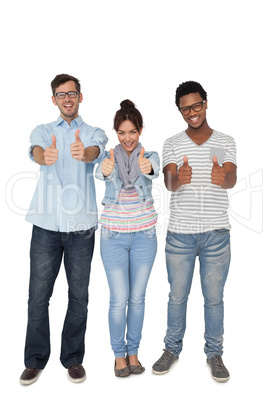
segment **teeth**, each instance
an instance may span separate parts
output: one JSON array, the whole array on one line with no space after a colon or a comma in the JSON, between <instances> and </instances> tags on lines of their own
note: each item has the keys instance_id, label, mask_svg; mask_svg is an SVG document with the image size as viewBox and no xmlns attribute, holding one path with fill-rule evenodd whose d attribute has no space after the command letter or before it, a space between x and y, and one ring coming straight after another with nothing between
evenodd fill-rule
<instances>
[{"instance_id":1,"label":"teeth","mask_svg":"<svg viewBox=\"0 0 268 402\"><path fill-rule=\"evenodd\" d=\"M198 120L198 117L194 117L196 118L192 118L189 120L194 121Z\"/></svg>"}]
</instances>

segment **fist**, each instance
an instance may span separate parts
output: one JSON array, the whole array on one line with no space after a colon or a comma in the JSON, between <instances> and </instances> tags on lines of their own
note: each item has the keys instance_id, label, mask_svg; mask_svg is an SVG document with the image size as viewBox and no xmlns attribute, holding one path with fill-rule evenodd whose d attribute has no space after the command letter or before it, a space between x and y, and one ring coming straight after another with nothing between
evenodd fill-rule
<instances>
[{"instance_id":1,"label":"fist","mask_svg":"<svg viewBox=\"0 0 268 402\"><path fill-rule=\"evenodd\" d=\"M113 149L110 149L110 158L106 158L103 162L102 165L102 172L103 176L109 176L112 172L115 166L115 162L114 151Z\"/></svg>"},{"instance_id":2,"label":"fist","mask_svg":"<svg viewBox=\"0 0 268 402\"><path fill-rule=\"evenodd\" d=\"M46 148L44 152L44 161L45 165L50 166L56 163L58 159L58 154L59 152L57 148L56 147L56 138L53 134L51 137L52 138L52 142L51 146Z\"/></svg>"},{"instance_id":3,"label":"fist","mask_svg":"<svg viewBox=\"0 0 268 402\"><path fill-rule=\"evenodd\" d=\"M183 159L183 165L179 168L178 173L178 179L180 184L182 185L189 184L191 183L192 173L192 169L189 165L187 156L184 156Z\"/></svg>"},{"instance_id":4,"label":"fist","mask_svg":"<svg viewBox=\"0 0 268 402\"><path fill-rule=\"evenodd\" d=\"M215 156L213 156L213 165L211 175L211 183L218 186L222 186L225 181L226 177L226 173L223 167L218 164L217 157Z\"/></svg>"},{"instance_id":5,"label":"fist","mask_svg":"<svg viewBox=\"0 0 268 402\"><path fill-rule=\"evenodd\" d=\"M152 166L150 160L146 158L144 158L145 149L143 148L141 148L140 154L138 160L138 164L140 168L142 174L146 175L150 174L152 170Z\"/></svg>"},{"instance_id":6,"label":"fist","mask_svg":"<svg viewBox=\"0 0 268 402\"><path fill-rule=\"evenodd\" d=\"M83 161L85 149L83 143L80 138L79 136L80 132L79 128L75 133L75 142L70 145L71 154L73 159L75 159L79 161Z\"/></svg>"}]
</instances>

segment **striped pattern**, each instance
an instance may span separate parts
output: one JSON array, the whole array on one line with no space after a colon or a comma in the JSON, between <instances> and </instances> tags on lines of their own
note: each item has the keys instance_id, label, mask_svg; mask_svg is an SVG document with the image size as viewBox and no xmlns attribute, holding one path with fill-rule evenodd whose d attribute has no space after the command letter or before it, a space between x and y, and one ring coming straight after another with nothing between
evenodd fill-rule
<instances>
[{"instance_id":1,"label":"striped pattern","mask_svg":"<svg viewBox=\"0 0 268 402\"><path fill-rule=\"evenodd\" d=\"M111 230L119 232L126 232L126 233L146 230L153 227L157 221L157 214L154 208L153 201L145 202L140 202L138 194L134 187L127 189L122 187L116 202L112 204L106 204L100 218L99 223Z\"/></svg>"},{"instance_id":2,"label":"striped pattern","mask_svg":"<svg viewBox=\"0 0 268 402\"><path fill-rule=\"evenodd\" d=\"M192 141L185 131L166 140L163 149L163 168L170 163L175 163L179 168L183 163L183 157L187 155L189 164L192 168L192 179L190 184L182 186L178 191L172 193L170 203L170 217L168 230L177 233L200 233L218 229L230 229L228 214L228 200L227 191L218 186L211 184L212 156L216 156L220 165L226 162L231 162L236 164L236 147L233 138L224 134L214 131L210 138L206 142L199 146Z\"/></svg>"}]
</instances>

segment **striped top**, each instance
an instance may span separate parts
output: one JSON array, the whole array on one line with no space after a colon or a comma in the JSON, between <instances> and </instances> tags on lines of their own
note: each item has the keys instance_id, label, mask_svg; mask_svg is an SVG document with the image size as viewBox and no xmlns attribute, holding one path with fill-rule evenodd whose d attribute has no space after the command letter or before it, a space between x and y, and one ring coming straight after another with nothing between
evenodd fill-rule
<instances>
[{"instance_id":1,"label":"striped top","mask_svg":"<svg viewBox=\"0 0 268 402\"><path fill-rule=\"evenodd\" d=\"M127 188L122 187L119 193L117 201L112 204L105 204L104 209L99 220L100 224L109 229L115 231L128 233L146 230L153 227L157 221L157 215L152 201L140 202L138 194L135 187Z\"/></svg>"},{"instance_id":2,"label":"striped top","mask_svg":"<svg viewBox=\"0 0 268 402\"><path fill-rule=\"evenodd\" d=\"M211 173L213 165L212 159L215 155L220 165L226 162L231 162L236 164L236 146L232 137L215 131L205 143L198 145L192 141L185 131L176 135L167 139L164 144L163 151L163 168L170 163L176 163L178 169L183 163L183 157L187 155L189 164L192 168L192 179L190 184L183 185L176 191L172 193L170 203L170 216L168 230L177 233L201 233L213 230L222 229L230 229L230 225L228 215L228 196L226 190L211 183Z\"/></svg>"}]
</instances>

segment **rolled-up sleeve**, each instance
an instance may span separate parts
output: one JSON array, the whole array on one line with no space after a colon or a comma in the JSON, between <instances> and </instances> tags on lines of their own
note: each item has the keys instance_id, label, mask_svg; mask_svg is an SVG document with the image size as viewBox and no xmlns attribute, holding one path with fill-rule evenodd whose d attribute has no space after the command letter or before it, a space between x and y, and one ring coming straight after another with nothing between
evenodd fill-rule
<instances>
[{"instance_id":1,"label":"rolled-up sleeve","mask_svg":"<svg viewBox=\"0 0 268 402\"><path fill-rule=\"evenodd\" d=\"M108 138L105 133L104 130L97 128L92 129L94 130L91 137L86 141L84 141L84 148L96 146L100 148L100 152L97 158L92 162L93 164L98 163L102 160L105 154L105 147L108 141Z\"/></svg>"},{"instance_id":2,"label":"rolled-up sleeve","mask_svg":"<svg viewBox=\"0 0 268 402\"><path fill-rule=\"evenodd\" d=\"M160 160L159 156L157 152L151 152L147 157L145 152L144 158L145 157L146 159L146 157L150 160L152 167L154 173L151 175L143 175L152 180L158 177L159 176L160 166Z\"/></svg>"},{"instance_id":3,"label":"rolled-up sleeve","mask_svg":"<svg viewBox=\"0 0 268 402\"><path fill-rule=\"evenodd\" d=\"M34 161L33 154L32 156L32 151L35 146L39 146L43 148L44 150L51 145L52 141L52 139L49 144L49 142L46 135L45 135L41 125L39 126L38 126L31 132L30 137L30 144L31 144L28 150L28 154L31 160Z\"/></svg>"}]
</instances>

